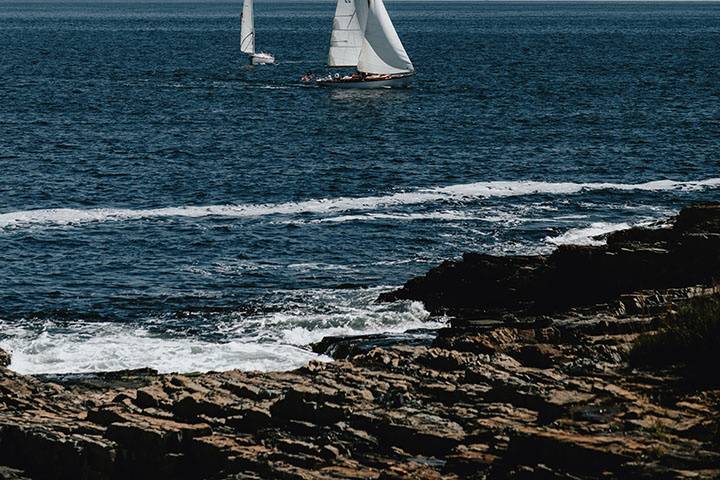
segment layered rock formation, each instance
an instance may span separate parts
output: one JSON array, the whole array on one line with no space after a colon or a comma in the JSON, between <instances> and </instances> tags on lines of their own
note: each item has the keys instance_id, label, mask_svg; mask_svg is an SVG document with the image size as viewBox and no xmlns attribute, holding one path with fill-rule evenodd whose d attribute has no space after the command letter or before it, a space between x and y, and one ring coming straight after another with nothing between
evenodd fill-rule
<instances>
[{"instance_id":1,"label":"layered rock formation","mask_svg":"<svg viewBox=\"0 0 720 480\"><path fill-rule=\"evenodd\" d=\"M0 366L0 466L0 478L81 479L171 478L176 479L267 479L654 478L717 478L720 474L720 388L687 384L675 370L657 371L632 370L626 362L628 352L639 333L656 331L664 311L692 297L719 293L713 282L719 261L720 207L707 206L684 210L672 228L654 231L638 229L612 235L607 247L564 248L549 257L496 257L468 255L461 261L447 263L385 298L418 298L436 312L451 312L458 316L434 335L410 335L394 340L372 338L326 340L315 348L338 356L333 363L314 362L296 371L280 373L245 373L236 371L195 375L160 375L148 370L101 375L36 378L18 375Z\"/></svg>"}]
</instances>

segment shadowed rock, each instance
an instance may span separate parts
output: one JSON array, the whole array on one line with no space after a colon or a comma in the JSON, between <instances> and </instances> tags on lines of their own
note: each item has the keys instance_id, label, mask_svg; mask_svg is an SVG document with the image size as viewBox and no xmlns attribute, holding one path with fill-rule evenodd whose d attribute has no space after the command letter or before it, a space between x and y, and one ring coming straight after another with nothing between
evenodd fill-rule
<instances>
[{"instance_id":1,"label":"shadowed rock","mask_svg":"<svg viewBox=\"0 0 720 480\"><path fill-rule=\"evenodd\" d=\"M617 300L621 294L641 291L674 288L711 283L718 279L720 268L720 205L706 204L684 208L671 228L636 228L610 234L605 246L561 246L548 256L513 256L499 257L481 254L465 254L459 261L448 261L431 270L424 276L410 280L401 289L380 295L379 301L421 300L433 314L448 313L460 317L484 316L500 311L510 310L525 313L559 312L574 307L593 305Z\"/></svg>"}]
</instances>

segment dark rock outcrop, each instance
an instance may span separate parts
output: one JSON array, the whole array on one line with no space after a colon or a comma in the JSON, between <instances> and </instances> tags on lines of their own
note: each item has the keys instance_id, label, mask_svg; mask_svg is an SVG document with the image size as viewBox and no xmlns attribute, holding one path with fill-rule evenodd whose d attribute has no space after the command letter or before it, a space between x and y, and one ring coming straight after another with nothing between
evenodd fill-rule
<instances>
[{"instance_id":1,"label":"dark rock outcrop","mask_svg":"<svg viewBox=\"0 0 720 480\"><path fill-rule=\"evenodd\" d=\"M608 247L566 248L548 257L510 257L467 256L464 261L447 263L394 295L423 297L435 311L450 310L464 314L431 339L403 338L394 343L377 337L326 340L316 348L343 358L333 362L314 362L293 372L260 373L231 371L198 375L160 375L150 369L107 374L28 377L0 367L0 479L71 479L463 479L718 478L720 474L720 389L686 385L675 368L658 371L632 370L625 361L636 337L659 329L662 314L693 297L720 293L712 282L719 250L712 248L720 222L720 209L708 205L683 211L672 230L652 231L636 229L611 235ZM563 290L556 292L538 284L540 278ZM567 292L582 292L581 298L560 300ZM496 311L493 321L472 313ZM581 310L560 306L582 304ZM682 268L674 278L670 268Z\"/></svg>"},{"instance_id":2,"label":"dark rock outcrop","mask_svg":"<svg viewBox=\"0 0 720 480\"><path fill-rule=\"evenodd\" d=\"M610 234L605 246L561 246L549 256L518 256L498 257L481 254L465 254L459 261L448 261L431 270L424 276L410 280L401 289L381 295L380 301L421 300L432 313L469 317L482 317L509 310L532 314L560 312L572 307L588 306L614 301L623 293L683 287L701 284L712 284L720 278L720 204L705 204L684 208L670 228L651 229L635 228Z\"/></svg>"}]
</instances>

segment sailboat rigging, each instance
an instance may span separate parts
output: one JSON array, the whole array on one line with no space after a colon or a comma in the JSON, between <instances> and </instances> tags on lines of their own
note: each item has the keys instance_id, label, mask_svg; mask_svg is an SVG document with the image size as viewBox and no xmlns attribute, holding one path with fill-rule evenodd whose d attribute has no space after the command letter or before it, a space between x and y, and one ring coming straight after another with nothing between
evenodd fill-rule
<instances>
[{"instance_id":1,"label":"sailboat rigging","mask_svg":"<svg viewBox=\"0 0 720 480\"><path fill-rule=\"evenodd\" d=\"M253 0L244 0L241 20L240 47L241 51L249 56L250 61L252 65L271 64L275 63L275 59L272 54L263 52L257 53L255 50L255 34L254 21Z\"/></svg>"},{"instance_id":2,"label":"sailboat rigging","mask_svg":"<svg viewBox=\"0 0 720 480\"><path fill-rule=\"evenodd\" d=\"M382 0L338 0L335 13L328 57L328 67L356 67L357 71L350 75L342 76L335 74L317 80L317 85L347 88L381 88L407 86L411 77L415 74L414 67L398 35Z\"/></svg>"}]
</instances>

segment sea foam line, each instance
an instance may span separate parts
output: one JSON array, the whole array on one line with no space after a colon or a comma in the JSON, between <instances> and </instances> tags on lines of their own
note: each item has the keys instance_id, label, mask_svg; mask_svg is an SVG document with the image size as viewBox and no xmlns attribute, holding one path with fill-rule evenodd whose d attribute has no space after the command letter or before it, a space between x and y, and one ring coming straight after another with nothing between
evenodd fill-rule
<instances>
[{"instance_id":1,"label":"sea foam line","mask_svg":"<svg viewBox=\"0 0 720 480\"><path fill-rule=\"evenodd\" d=\"M400 333L412 329L436 329L444 326L444 319L432 318L421 302L374 303L378 294L395 287L381 286L366 289L352 290L320 289L278 292L278 296L270 305L283 305L283 310L248 314L240 312L225 314L198 314L194 319L195 325L207 336L174 334L174 320L165 316L144 318L141 325L116 322L58 321L52 318L0 320L0 347L12 354L11 370L25 374L84 373L146 367L154 368L164 373L172 372L219 371L235 369L267 371L297 369L312 360L330 360L324 356L315 354L306 347L328 335L353 335L383 333Z\"/></svg>"},{"instance_id":2,"label":"sea foam line","mask_svg":"<svg viewBox=\"0 0 720 480\"><path fill-rule=\"evenodd\" d=\"M70 225L92 222L103 222L175 217L196 218L213 216L238 218L274 215L319 214L335 214L339 212L370 210L393 206L431 203L454 200L459 201L481 198L518 196L540 194L565 195L597 190L646 191L662 191L677 190L688 191L720 187L720 178L711 178L706 180L686 181L660 180L635 184L609 183L591 183L516 181L481 182L420 189L379 196L353 197L343 197L270 204L187 206L146 209L114 208L95 208L89 209L59 208L18 211L0 214L0 228L14 228L39 224Z\"/></svg>"}]
</instances>

